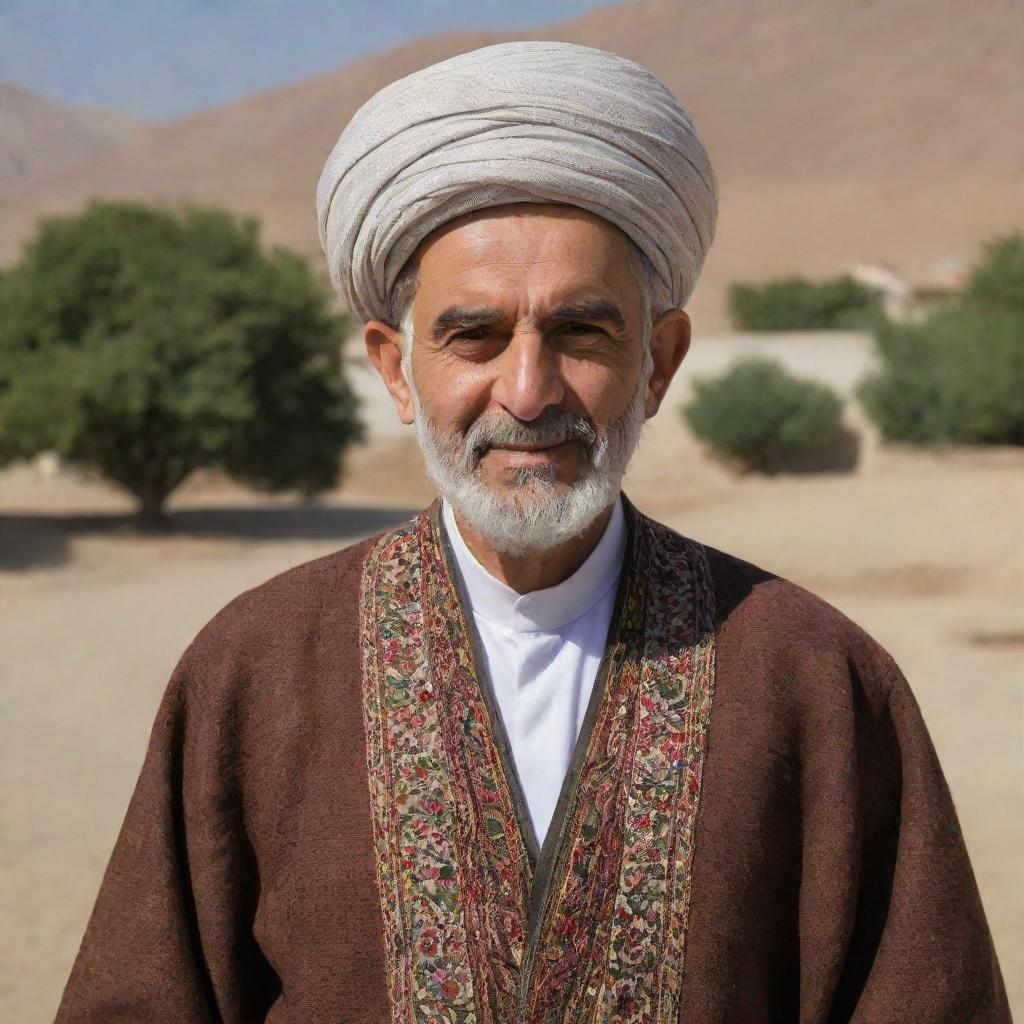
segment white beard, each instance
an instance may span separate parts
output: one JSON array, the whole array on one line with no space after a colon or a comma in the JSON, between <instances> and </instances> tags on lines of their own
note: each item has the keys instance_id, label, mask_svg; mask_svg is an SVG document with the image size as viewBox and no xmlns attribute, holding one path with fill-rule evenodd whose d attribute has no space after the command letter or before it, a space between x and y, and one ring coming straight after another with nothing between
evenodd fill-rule
<instances>
[{"instance_id":1,"label":"white beard","mask_svg":"<svg viewBox=\"0 0 1024 1024\"><path fill-rule=\"evenodd\" d=\"M423 411L411 372L411 335L407 335L402 364L414 404L416 430L429 475L450 507L497 550L515 555L550 549L580 534L617 498L626 469L638 444L645 421L644 410L647 385L653 361L645 338L645 359L635 391L624 414L603 430L596 430L590 420L550 407L536 419L526 423L508 415L479 417L464 434L439 435ZM488 444L538 444L558 441L573 437L584 446L587 461L579 480L568 486L557 481L557 467L522 468L509 473L508 493L499 494L484 482L479 471L479 460Z\"/></svg>"}]
</instances>

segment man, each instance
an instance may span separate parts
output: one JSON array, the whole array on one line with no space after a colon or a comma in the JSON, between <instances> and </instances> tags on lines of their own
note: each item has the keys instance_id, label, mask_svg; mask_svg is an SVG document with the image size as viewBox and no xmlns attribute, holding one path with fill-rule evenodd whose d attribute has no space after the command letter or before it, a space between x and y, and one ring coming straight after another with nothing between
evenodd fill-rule
<instances>
[{"instance_id":1,"label":"man","mask_svg":"<svg viewBox=\"0 0 1024 1024\"><path fill-rule=\"evenodd\" d=\"M513 43L464 54L388 86L357 113L328 159L317 196L322 239L336 287L365 322L365 344L405 423L414 424L442 499L408 524L287 572L235 599L202 630L172 674L148 755L57 1019L61 1021L629 1022L1008 1022L1003 984L952 801L914 697L893 659L849 619L799 587L651 521L619 492L644 420L654 415L690 344L686 305L714 232L717 202L712 168L685 112L649 71L599 50L553 43Z\"/></svg>"}]
</instances>

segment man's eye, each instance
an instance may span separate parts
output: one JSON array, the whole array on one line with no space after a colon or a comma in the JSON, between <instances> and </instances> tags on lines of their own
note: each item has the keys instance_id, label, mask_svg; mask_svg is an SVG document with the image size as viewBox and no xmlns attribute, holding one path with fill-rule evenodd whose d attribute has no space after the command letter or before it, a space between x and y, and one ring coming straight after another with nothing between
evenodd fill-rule
<instances>
[{"instance_id":1,"label":"man's eye","mask_svg":"<svg viewBox=\"0 0 1024 1024\"><path fill-rule=\"evenodd\" d=\"M452 337L451 341L477 341L484 340L487 336L488 329L483 327L476 327L460 332Z\"/></svg>"},{"instance_id":2,"label":"man's eye","mask_svg":"<svg viewBox=\"0 0 1024 1024\"><path fill-rule=\"evenodd\" d=\"M565 325L563 329L563 333L576 336L595 335L603 333L600 329L594 325L580 322L573 322Z\"/></svg>"}]
</instances>

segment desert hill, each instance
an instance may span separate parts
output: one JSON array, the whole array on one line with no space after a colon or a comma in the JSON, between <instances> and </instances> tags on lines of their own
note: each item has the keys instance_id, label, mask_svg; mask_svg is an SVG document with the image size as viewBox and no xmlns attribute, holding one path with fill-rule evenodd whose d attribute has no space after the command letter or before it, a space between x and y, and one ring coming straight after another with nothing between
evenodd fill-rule
<instances>
[{"instance_id":1,"label":"desert hill","mask_svg":"<svg viewBox=\"0 0 1024 1024\"><path fill-rule=\"evenodd\" d=\"M582 18L533 31L529 37L574 40L640 60L661 76L690 110L712 156L723 188L719 235L692 307L709 327L722 322L724 289L730 280L800 272L816 276L839 271L858 261L885 261L918 281L967 263L982 239L1024 224L1024 133L1024 23L1017 0L986 0L968 7L953 0L903 0L898 4L787 0L715 0L700 5L669 0L648 1L596 9ZM378 86L446 56L507 37L477 33L454 33L427 38L313 78L155 128L121 147L29 184L0 202L0 260L10 261L41 213L72 210L92 196L216 202L261 216L268 238L318 257L312 197L323 160L349 116Z\"/></svg>"},{"instance_id":2,"label":"desert hill","mask_svg":"<svg viewBox=\"0 0 1024 1024\"><path fill-rule=\"evenodd\" d=\"M116 147L144 131L142 123L129 117L101 109L67 107L43 98L12 83L0 81L0 197L8 193L75 163Z\"/></svg>"}]
</instances>

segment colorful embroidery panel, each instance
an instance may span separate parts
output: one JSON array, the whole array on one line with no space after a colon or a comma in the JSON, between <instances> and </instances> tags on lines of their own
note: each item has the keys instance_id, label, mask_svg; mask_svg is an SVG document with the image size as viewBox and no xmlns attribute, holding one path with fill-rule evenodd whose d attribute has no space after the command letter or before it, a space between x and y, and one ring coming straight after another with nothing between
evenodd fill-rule
<instances>
[{"instance_id":1,"label":"colorful embroidery panel","mask_svg":"<svg viewBox=\"0 0 1024 1024\"><path fill-rule=\"evenodd\" d=\"M573 762L579 771L566 783L564 813L551 824L558 837L537 866L530 861L510 780L514 769L503 760L477 668L468 626L443 552L436 506L380 540L367 562L362 585L364 706L377 864L394 1023L625 1022L659 1024L678 1021L696 817L714 678L713 592L702 547L634 512L630 563L589 720Z\"/></svg>"},{"instance_id":2,"label":"colorful embroidery panel","mask_svg":"<svg viewBox=\"0 0 1024 1024\"><path fill-rule=\"evenodd\" d=\"M426 640L419 583L420 546L415 530L400 529L392 533L371 557L363 587L362 631L371 643L364 646L365 718L377 866L390 976L390 995L396 1023L430 1020L471 1023L477 1020L473 981L469 961L453 794L431 676L425 653Z\"/></svg>"}]
</instances>

